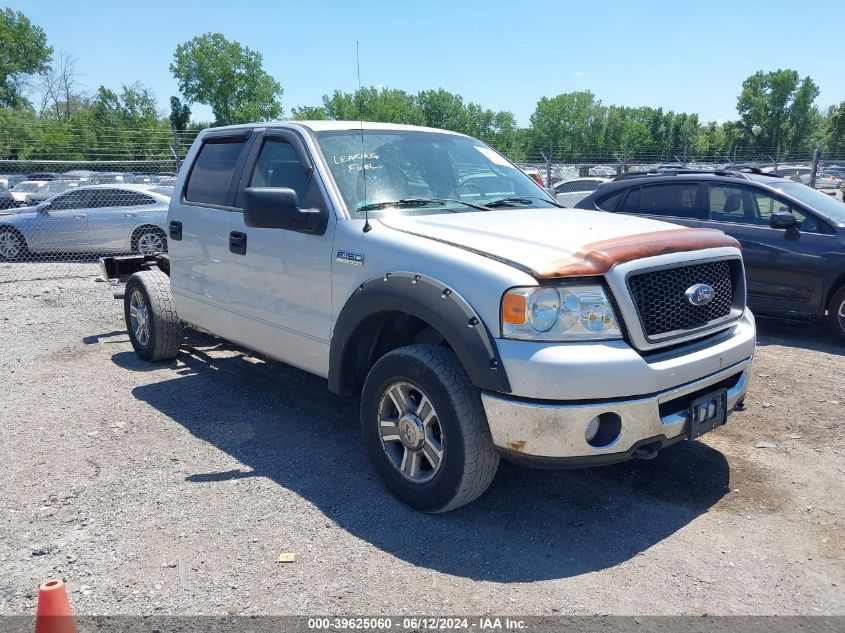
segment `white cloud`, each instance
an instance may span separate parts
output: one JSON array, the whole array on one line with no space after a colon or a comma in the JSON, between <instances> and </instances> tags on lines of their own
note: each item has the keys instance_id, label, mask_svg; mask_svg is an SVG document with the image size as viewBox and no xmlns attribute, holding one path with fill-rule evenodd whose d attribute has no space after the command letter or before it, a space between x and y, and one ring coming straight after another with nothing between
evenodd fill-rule
<instances>
[{"instance_id":1,"label":"white cloud","mask_svg":"<svg viewBox=\"0 0 845 633\"><path fill-rule=\"evenodd\" d=\"M590 71L584 71L578 70L580 71L575 71L574 75L579 78L587 76L591 74Z\"/></svg>"}]
</instances>

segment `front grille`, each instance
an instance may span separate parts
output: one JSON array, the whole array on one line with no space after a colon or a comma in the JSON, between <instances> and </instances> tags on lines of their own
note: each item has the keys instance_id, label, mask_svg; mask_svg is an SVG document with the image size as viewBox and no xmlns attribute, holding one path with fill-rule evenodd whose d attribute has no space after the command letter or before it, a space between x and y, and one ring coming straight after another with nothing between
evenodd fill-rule
<instances>
[{"instance_id":1,"label":"front grille","mask_svg":"<svg viewBox=\"0 0 845 633\"><path fill-rule=\"evenodd\" d=\"M643 331L648 338L672 332L696 329L718 320L723 320L731 314L734 297L734 286L729 261L722 260L630 275L628 285L641 320ZM694 306L687 302L684 292L692 286L701 283L714 287L715 296L706 306Z\"/></svg>"}]
</instances>

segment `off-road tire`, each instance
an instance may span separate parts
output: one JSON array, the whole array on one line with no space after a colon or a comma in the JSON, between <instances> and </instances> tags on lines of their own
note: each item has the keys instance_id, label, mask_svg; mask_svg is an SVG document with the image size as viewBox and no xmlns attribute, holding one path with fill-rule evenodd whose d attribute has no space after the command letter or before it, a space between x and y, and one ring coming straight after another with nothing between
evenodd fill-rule
<instances>
[{"instance_id":1,"label":"off-road tire","mask_svg":"<svg viewBox=\"0 0 845 633\"><path fill-rule=\"evenodd\" d=\"M492 440L479 392L452 351L445 347L436 345L413 345L391 351L377 361L366 378L361 401L361 417L364 445L374 468L392 493L409 506L425 512L445 512L470 503L484 493L494 478L499 462L499 455ZM443 433L443 452L441 464L431 480L421 483L409 481L401 474L390 460L382 443L378 419L379 404L389 387L398 382L409 383L421 389L435 406Z\"/></svg>"},{"instance_id":2,"label":"off-road tire","mask_svg":"<svg viewBox=\"0 0 845 633\"><path fill-rule=\"evenodd\" d=\"M177 356L183 336L184 327L177 315L173 301L169 277L161 271L151 270L134 273L126 283L124 298L124 311L128 334L135 352L143 359L149 361L159 361L172 359ZM146 342L140 341L132 324L131 309L132 297L136 292L142 297L147 309L146 322L148 326Z\"/></svg>"},{"instance_id":3,"label":"off-road tire","mask_svg":"<svg viewBox=\"0 0 845 633\"><path fill-rule=\"evenodd\" d=\"M835 292L828 307L828 319L830 327L835 336L842 342L845 343L845 313L845 285Z\"/></svg>"}]
</instances>

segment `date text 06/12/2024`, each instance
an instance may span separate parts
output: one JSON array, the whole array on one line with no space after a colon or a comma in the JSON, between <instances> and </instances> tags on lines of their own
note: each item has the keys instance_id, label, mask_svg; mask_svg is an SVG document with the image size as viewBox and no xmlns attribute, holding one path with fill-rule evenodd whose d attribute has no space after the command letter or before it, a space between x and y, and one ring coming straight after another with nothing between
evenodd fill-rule
<instances>
[{"instance_id":1,"label":"date text 06/12/2024","mask_svg":"<svg viewBox=\"0 0 845 633\"><path fill-rule=\"evenodd\" d=\"M481 617L477 618L455 617L402 617L400 628L400 622L388 617L338 617L308 618L308 628L315 630L361 630L382 631L399 630L525 630L526 625L523 620L506 617Z\"/></svg>"}]
</instances>

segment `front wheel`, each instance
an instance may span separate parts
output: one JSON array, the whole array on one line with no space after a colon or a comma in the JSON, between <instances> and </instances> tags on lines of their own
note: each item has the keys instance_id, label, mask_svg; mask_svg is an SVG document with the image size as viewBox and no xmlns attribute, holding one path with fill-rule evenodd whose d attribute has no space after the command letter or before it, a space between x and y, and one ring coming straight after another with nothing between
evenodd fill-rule
<instances>
[{"instance_id":1,"label":"front wheel","mask_svg":"<svg viewBox=\"0 0 845 633\"><path fill-rule=\"evenodd\" d=\"M392 493L408 505L426 512L443 512L457 508L476 499L488 488L497 470L499 456L493 444L479 392L453 353L447 348L434 345L414 345L391 351L377 361L367 376L362 395L361 416L364 444L373 466Z\"/></svg>"},{"instance_id":2,"label":"front wheel","mask_svg":"<svg viewBox=\"0 0 845 633\"><path fill-rule=\"evenodd\" d=\"M183 336L184 328L176 313L171 291L169 277L159 270L149 270L133 274L127 281L124 296L125 319L130 340L135 351L142 359L149 361L169 360L177 356Z\"/></svg>"},{"instance_id":3,"label":"front wheel","mask_svg":"<svg viewBox=\"0 0 845 633\"><path fill-rule=\"evenodd\" d=\"M841 341L845 342L845 285L836 292L832 298L828 308L828 317L830 326L832 331Z\"/></svg>"}]
</instances>

